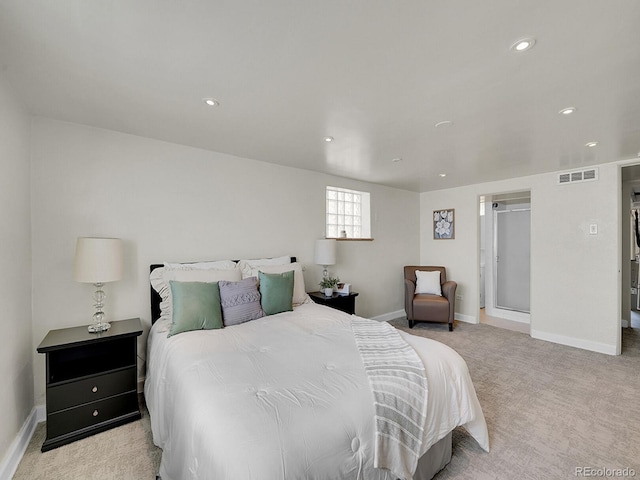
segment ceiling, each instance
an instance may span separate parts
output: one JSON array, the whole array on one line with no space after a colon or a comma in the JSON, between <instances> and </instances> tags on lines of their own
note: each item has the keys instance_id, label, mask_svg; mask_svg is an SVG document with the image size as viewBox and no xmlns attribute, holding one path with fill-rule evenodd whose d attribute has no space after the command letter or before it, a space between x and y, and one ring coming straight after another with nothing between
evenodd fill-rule
<instances>
[{"instance_id":1,"label":"ceiling","mask_svg":"<svg viewBox=\"0 0 640 480\"><path fill-rule=\"evenodd\" d=\"M231 154L252 159L338 175L420 192L551 171L564 170L636 157L640 151L640 2L636 0L454 0L337 0L99 1L73 0L0 0L0 67L33 114ZM524 36L537 40L532 49L517 54L509 47ZM219 106L209 108L202 100L208 96L219 100ZM578 108L572 116L557 113L568 105ZM447 120L453 125L435 128L436 123ZM584 146L597 140L597 147Z\"/></svg>"}]
</instances>

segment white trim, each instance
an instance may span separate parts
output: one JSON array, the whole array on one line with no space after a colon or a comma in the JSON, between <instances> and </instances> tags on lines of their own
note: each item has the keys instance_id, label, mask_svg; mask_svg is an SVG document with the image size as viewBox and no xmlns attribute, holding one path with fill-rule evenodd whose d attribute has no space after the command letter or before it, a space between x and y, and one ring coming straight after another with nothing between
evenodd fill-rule
<instances>
[{"instance_id":1,"label":"white trim","mask_svg":"<svg viewBox=\"0 0 640 480\"><path fill-rule=\"evenodd\" d=\"M41 405L33 408L8 450L3 461L0 465L0 479L5 480L11 479L15 473L31 439L36 428L37 424L45 420L45 407Z\"/></svg>"},{"instance_id":2,"label":"white trim","mask_svg":"<svg viewBox=\"0 0 640 480\"><path fill-rule=\"evenodd\" d=\"M485 313L489 316L500 318L522 323L530 324L530 314L513 310L499 308L493 307L495 308L485 308Z\"/></svg>"},{"instance_id":3,"label":"white trim","mask_svg":"<svg viewBox=\"0 0 640 480\"><path fill-rule=\"evenodd\" d=\"M147 376L142 376L144 377L139 377L137 380L137 393L140 394L144 392L144 385L146 377Z\"/></svg>"},{"instance_id":4,"label":"white trim","mask_svg":"<svg viewBox=\"0 0 640 480\"><path fill-rule=\"evenodd\" d=\"M621 319L621 324L622 328L629 328L629 321L624 319Z\"/></svg>"},{"instance_id":5,"label":"white trim","mask_svg":"<svg viewBox=\"0 0 640 480\"><path fill-rule=\"evenodd\" d=\"M454 315L454 319L457 320L467 323L476 324L480 323L479 322L478 317L476 316L460 314L461 313L455 313Z\"/></svg>"},{"instance_id":6,"label":"white trim","mask_svg":"<svg viewBox=\"0 0 640 480\"><path fill-rule=\"evenodd\" d=\"M400 310L399 310L380 315L373 317L369 318L372 320L381 321L387 321L385 322L399 318L406 317L406 313L405 313L404 309Z\"/></svg>"},{"instance_id":7,"label":"white trim","mask_svg":"<svg viewBox=\"0 0 640 480\"><path fill-rule=\"evenodd\" d=\"M400 318L406 318L406 314L405 310L396 310L398 311L391 312L377 316L371 318L371 320L382 321L389 321ZM458 313L455 313L454 317L455 319L466 323L477 324L479 323L478 317L470 315L466 315Z\"/></svg>"},{"instance_id":8,"label":"white trim","mask_svg":"<svg viewBox=\"0 0 640 480\"><path fill-rule=\"evenodd\" d=\"M543 340L559 344L610 355L618 355L616 345L610 344L606 344L583 339L550 333L532 329L530 333L532 338Z\"/></svg>"},{"instance_id":9,"label":"white trim","mask_svg":"<svg viewBox=\"0 0 640 480\"><path fill-rule=\"evenodd\" d=\"M391 312L377 316L371 318L371 320L382 321L389 321L400 318L406 318L406 312L403 310L396 310L398 311ZM460 314L461 313L455 313L454 318L460 321L473 324L477 324L480 322L476 316Z\"/></svg>"}]
</instances>

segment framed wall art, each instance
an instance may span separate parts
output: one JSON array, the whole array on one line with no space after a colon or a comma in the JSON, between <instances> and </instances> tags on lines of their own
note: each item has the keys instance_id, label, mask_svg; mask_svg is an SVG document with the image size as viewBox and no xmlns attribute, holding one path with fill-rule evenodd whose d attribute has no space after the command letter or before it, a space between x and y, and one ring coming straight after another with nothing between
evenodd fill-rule
<instances>
[{"instance_id":1,"label":"framed wall art","mask_svg":"<svg viewBox=\"0 0 640 480\"><path fill-rule=\"evenodd\" d=\"M433 239L455 239L455 220L454 209L445 209L443 210L437 210L433 212Z\"/></svg>"}]
</instances>

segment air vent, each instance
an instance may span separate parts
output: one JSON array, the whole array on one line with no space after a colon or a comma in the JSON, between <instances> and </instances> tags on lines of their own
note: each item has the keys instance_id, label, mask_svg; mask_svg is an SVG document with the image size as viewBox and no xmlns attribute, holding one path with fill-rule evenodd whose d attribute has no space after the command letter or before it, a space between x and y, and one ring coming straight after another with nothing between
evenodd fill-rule
<instances>
[{"instance_id":1,"label":"air vent","mask_svg":"<svg viewBox=\"0 0 640 480\"><path fill-rule=\"evenodd\" d=\"M598 168L591 168L589 169L562 173L558 174L558 184L580 183L581 182L598 180Z\"/></svg>"}]
</instances>

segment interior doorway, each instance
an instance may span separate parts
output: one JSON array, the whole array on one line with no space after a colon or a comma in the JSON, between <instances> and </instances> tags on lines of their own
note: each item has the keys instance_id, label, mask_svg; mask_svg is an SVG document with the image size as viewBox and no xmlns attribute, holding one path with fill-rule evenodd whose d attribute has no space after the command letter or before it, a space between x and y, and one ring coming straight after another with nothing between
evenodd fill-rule
<instances>
[{"instance_id":1,"label":"interior doorway","mask_svg":"<svg viewBox=\"0 0 640 480\"><path fill-rule=\"evenodd\" d=\"M495 286L494 305L496 309L503 309L530 314L530 204L520 203L516 207L494 202L493 206L494 222L494 253L493 257Z\"/></svg>"},{"instance_id":2,"label":"interior doorway","mask_svg":"<svg viewBox=\"0 0 640 480\"><path fill-rule=\"evenodd\" d=\"M520 192L487 194L480 197L480 322L529 333L530 329L530 253L531 195L529 190Z\"/></svg>"},{"instance_id":3,"label":"interior doorway","mask_svg":"<svg viewBox=\"0 0 640 480\"><path fill-rule=\"evenodd\" d=\"M621 221L622 233L622 274L621 323L624 328L640 329L640 215L640 165L622 167L622 217Z\"/></svg>"}]
</instances>

